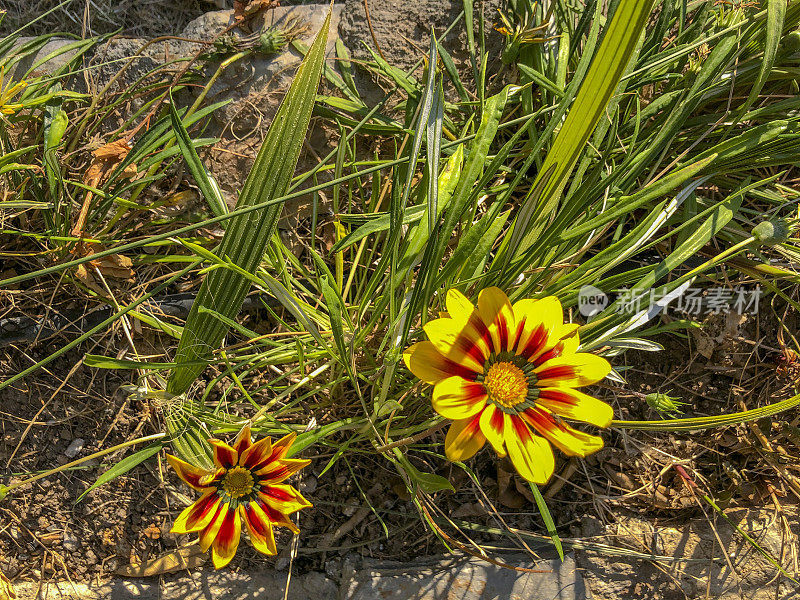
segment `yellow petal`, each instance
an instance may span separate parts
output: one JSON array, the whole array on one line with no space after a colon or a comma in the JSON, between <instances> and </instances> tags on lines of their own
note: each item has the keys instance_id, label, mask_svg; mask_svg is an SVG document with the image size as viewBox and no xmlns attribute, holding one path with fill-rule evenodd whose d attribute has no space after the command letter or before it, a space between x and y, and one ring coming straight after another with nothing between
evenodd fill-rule
<instances>
[{"instance_id":1,"label":"yellow petal","mask_svg":"<svg viewBox=\"0 0 800 600\"><path fill-rule=\"evenodd\" d=\"M473 371L449 360L436 350L435 346L430 341L424 341L412 345L404 351L403 358L406 365L413 374L421 380L427 383L434 384L453 375L472 376Z\"/></svg>"},{"instance_id":2,"label":"yellow petal","mask_svg":"<svg viewBox=\"0 0 800 600\"><path fill-rule=\"evenodd\" d=\"M515 340L515 316L510 301L504 292L496 287L489 287L481 291L478 298L478 309L481 318L488 329L491 336L493 352L497 353L512 350Z\"/></svg>"},{"instance_id":3,"label":"yellow petal","mask_svg":"<svg viewBox=\"0 0 800 600\"><path fill-rule=\"evenodd\" d=\"M544 484L550 479L554 470L554 458L551 446L544 438L533 434L526 423L520 417L511 417L511 429L506 436L506 446L510 460L519 474L527 480L537 484Z\"/></svg>"},{"instance_id":4,"label":"yellow petal","mask_svg":"<svg viewBox=\"0 0 800 600\"><path fill-rule=\"evenodd\" d=\"M275 510L287 515L312 506L310 502L302 496L302 494L291 485L278 485L272 484L262 488L259 494L259 498Z\"/></svg>"},{"instance_id":5,"label":"yellow petal","mask_svg":"<svg viewBox=\"0 0 800 600\"><path fill-rule=\"evenodd\" d=\"M273 444L273 453L271 457L272 460L278 460L284 458L287 454L290 448L297 436L297 432L289 432Z\"/></svg>"},{"instance_id":6,"label":"yellow petal","mask_svg":"<svg viewBox=\"0 0 800 600\"><path fill-rule=\"evenodd\" d=\"M438 352L448 360L466 367L476 373L482 373L484 364L489 355L490 349L470 321L460 322L455 319L446 318L429 321L423 328L430 341Z\"/></svg>"},{"instance_id":7,"label":"yellow petal","mask_svg":"<svg viewBox=\"0 0 800 600\"><path fill-rule=\"evenodd\" d=\"M613 410L611 406L587 394L571 388L542 388L536 401L537 405L542 406L551 412L566 418L585 422L600 427L608 427L613 419Z\"/></svg>"},{"instance_id":8,"label":"yellow petal","mask_svg":"<svg viewBox=\"0 0 800 600\"><path fill-rule=\"evenodd\" d=\"M215 464L220 468L229 469L237 464L238 459L238 455L237 451L225 442L213 438L208 440L211 445L213 450L214 460Z\"/></svg>"},{"instance_id":9,"label":"yellow petal","mask_svg":"<svg viewBox=\"0 0 800 600\"><path fill-rule=\"evenodd\" d=\"M543 436L566 455L573 456L586 456L602 448L604 443L601 437L587 434L571 427L542 408L533 408L527 410L521 415L532 428Z\"/></svg>"},{"instance_id":10,"label":"yellow petal","mask_svg":"<svg viewBox=\"0 0 800 600\"><path fill-rule=\"evenodd\" d=\"M537 385L541 387L580 387L596 383L606 377L611 370L611 365L605 358L589 353L578 353L548 360L533 370L538 378Z\"/></svg>"},{"instance_id":11,"label":"yellow petal","mask_svg":"<svg viewBox=\"0 0 800 600\"><path fill-rule=\"evenodd\" d=\"M508 420L508 416L502 411L498 409L492 404L488 404L480 416L480 426L481 430L500 458L507 456L503 446L505 431Z\"/></svg>"},{"instance_id":12,"label":"yellow petal","mask_svg":"<svg viewBox=\"0 0 800 600\"><path fill-rule=\"evenodd\" d=\"M266 437L259 440L255 443L251 445L243 451L239 459L239 464L251 470L257 465L264 463L272 455L272 445L270 437Z\"/></svg>"},{"instance_id":13,"label":"yellow petal","mask_svg":"<svg viewBox=\"0 0 800 600\"><path fill-rule=\"evenodd\" d=\"M272 462L256 473L259 483L272 485L283 481L306 466L311 463L310 459L282 459Z\"/></svg>"},{"instance_id":14,"label":"yellow petal","mask_svg":"<svg viewBox=\"0 0 800 600\"><path fill-rule=\"evenodd\" d=\"M457 289L452 289L447 292L446 301L447 312L448 316L456 320L462 321L466 321L475 309L474 305Z\"/></svg>"},{"instance_id":15,"label":"yellow petal","mask_svg":"<svg viewBox=\"0 0 800 600\"><path fill-rule=\"evenodd\" d=\"M463 461L472 457L476 452L482 448L485 443L486 439L481 430L479 424L480 417L476 415L472 418L454 421L447 434L445 441L445 452L448 459L452 461Z\"/></svg>"},{"instance_id":16,"label":"yellow petal","mask_svg":"<svg viewBox=\"0 0 800 600\"><path fill-rule=\"evenodd\" d=\"M257 502L251 501L246 504L240 505L238 508L240 516L245 523L247 527L251 543L256 550L267 555L276 555L276 549L273 528L269 519Z\"/></svg>"},{"instance_id":17,"label":"yellow petal","mask_svg":"<svg viewBox=\"0 0 800 600\"><path fill-rule=\"evenodd\" d=\"M226 515L224 520L214 539L212 547L212 560L215 568L219 569L225 566L231 561L235 554L239 544L241 535L241 520L238 510L229 510Z\"/></svg>"},{"instance_id":18,"label":"yellow petal","mask_svg":"<svg viewBox=\"0 0 800 600\"><path fill-rule=\"evenodd\" d=\"M228 512L231 512L230 504L226 502L221 502L218 506L216 514L207 526L200 532L199 539L199 545L202 552L206 552L211 546L225 519Z\"/></svg>"},{"instance_id":19,"label":"yellow petal","mask_svg":"<svg viewBox=\"0 0 800 600\"><path fill-rule=\"evenodd\" d=\"M454 420L466 419L473 416L482 410L486 403L487 395L485 388L481 383L470 381L458 376L448 378L437 383L433 390L432 403L434 409L443 417Z\"/></svg>"},{"instance_id":20,"label":"yellow petal","mask_svg":"<svg viewBox=\"0 0 800 600\"><path fill-rule=\"evenodd\" d=\"M563 325L563 312L561 304L558 298L552 296L541 299L527 299L516 302L513 306L513 310L516 322L516 354L531 359L547 347L548 340L552 340L557 329Z\"/></svg>"},{"instance_id":21,"label":"yellow petal","mask_svg":"<svg viewBox=\"0 0 800 600\"><path fill-rule=\"evenodd\" d=\"M249 422L240 431L237 435L233 445L234 451L235 449L240 459L240 465L241 463L242 453L252 445L251 436L251 430Z\"/></svg>"},{"instance_id":22,"label":"yellow petal","mask_svg":"<svg viewBox=\"0 0 800 600\"><path fill-rule=\"evenodd\" d=\"M549 334L547 340L542 347L529 358L530 363L537 367L552 359L564 356L576 354L579 344L579 337L577 331L579 326L576 324L566 324L557 327Z\"/></svg>"}]
</instances>

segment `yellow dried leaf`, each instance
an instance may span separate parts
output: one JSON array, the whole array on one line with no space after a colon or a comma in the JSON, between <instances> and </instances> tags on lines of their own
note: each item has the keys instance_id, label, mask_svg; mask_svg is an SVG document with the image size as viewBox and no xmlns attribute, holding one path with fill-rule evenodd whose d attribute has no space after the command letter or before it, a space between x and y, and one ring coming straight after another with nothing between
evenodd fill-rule
<instances>
[{"instance_id":1,"label":"yellow dried leaf","mask_svg":"<svg viewBox=\"0 0 800 600\"><path fill-rule=\"evenodd\" d=\"M191 546L179 548L142 563L122 566L115 571L117 575L129 577L147 577L175 572L199 566L206 561L207 557L197 544Z\"/></svg>"},{"instance_id":2,"label":"yellow dried leaf","mask_svg":"<svg viewBox=\"0 0 800 600\"><path fill-rule=\"evenodd\" d=\"M127 155L131 148L131 147L127 139L120 139L106 144L97 149L93 152L94 156L98 159L106 161L121 162Z\"/></svg>"},{"instance_id":3,"label":"yellow dried leaf","mask_svg":"<svg viewBox=\"0 0 800 600\"><path fill-rule=\"evenodd\" d=\"M134 276L131 259L123 255L117 254L103 257L99 259L92 260L91 264L97 267L104 276L125 280L132 280Z\"/></svg>"},{"instance_id":4,"label":"yellow dried leaf","mask_svg":"<svg viewBox=\"0 0 800 600\"><path fill-rule=\"evenodd\" d=\"M84 175L84 182L88 185L97 186L101 180L111 172L115 166L124 160L127 156L131 149L131 145L127 139L124 138L105 144L94 151L92 162ZM137 174L137 169L134 163L126 166L122 173L122 177L131 178Z\"/></svg>"}]
</instances>

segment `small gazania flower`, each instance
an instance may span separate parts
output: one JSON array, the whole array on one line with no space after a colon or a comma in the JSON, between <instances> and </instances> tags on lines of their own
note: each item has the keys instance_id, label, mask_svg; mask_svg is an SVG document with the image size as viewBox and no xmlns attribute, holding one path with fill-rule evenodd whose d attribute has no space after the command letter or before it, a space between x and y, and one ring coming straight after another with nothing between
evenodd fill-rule
<instances>
[{"instance_id":1,"label":"small gazania flower","mask_svg":"<svg viewBox=\"0 0 800 600\"><path fill-rule=\"evenodd\" d=\"M237 551L244 521L254 548L267 555L276 554L273 526L284 526L296 533L300 531L287 516L311 505L293 486L280 483L309 464L310 460L284 458L296 436L293 432L273 444L269 436L252 444L250 426L244 426L232 446L215 439L210 439L214 454L215 471L205 471L171 455L166 457L180 478L194 489L202 493L201 497L179 515L170 532L177 533L199 532L199 545L204 553L211 547L214 567L218 569L228 564Z\"/></svg>"},{"instance_id":2,"label":"small gazania flower","mask_svg":"<svg viewBox=\"0 0 800 600\"><path fill-rule=\"evenodd\" d=\"M404 352L405 364L419 379L434 385L432 403L435 410L444 417L453 421L445 440L445 453L450 460L463 461L473 456L488 440L499 456L508 456L519 473L530 482L545 483L555 470L551 443L567 455L585 456L603 447L602 438L579 431L566 424L562 418L581 421L604 428L610 424L614 412L609 405L575 389L598 382L610 372L611 366L604 358L588 353L578 353L578 325L564 323L561 304L556 297L520 300L513 305L500 289L493 287L480 291L476 308L458 290L450 290L446 297L447 313L423 326L429 340L414 344Z\"/></svg>"},{"instance_id":3,"label":"small gazania flower","mask_svg":"<svg viewBox=\"0 0 800 600\"><path fill-rule=\"evenodd\" d=\"M9 78L7 85L4 87L5 71L4 67L0 67L0 114L11 115L24 106L20 103L10 103L11 99L23 90L28 84L24 81L15 82Z\"/></svg>"}]
</instances>

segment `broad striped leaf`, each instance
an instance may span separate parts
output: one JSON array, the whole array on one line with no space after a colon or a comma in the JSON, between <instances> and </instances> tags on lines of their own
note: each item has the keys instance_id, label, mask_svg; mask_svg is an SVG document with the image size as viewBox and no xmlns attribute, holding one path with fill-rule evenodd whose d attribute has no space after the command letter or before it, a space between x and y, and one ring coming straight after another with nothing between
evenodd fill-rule
<instances>
[{"instance_id":1,"label":"broad striped leaf","mask_svg":"<svg viewBox=\"0 0 800 600\"><path fill-rule=\"evenodd\" d=\"M297 74L272 123L235 207L240 208L266 202L285 194L291 180L308 127L323 67L330 19L330 14L298 70ZM201 306L232 319L237 315L252 283L247 278L229 269L216 269L209 274L203 283L187 320L179 345L176 358L178 365L168 380L167 391L173 394L181 394L186 391L203 369L202 365L191 364L198 360L207 359L212 351L219 347L228 329L227 325L209 313L200 311ZM245 271L253 274L261 261L268 243L275 229L282 207L282 203L231 218L217 253Z\"/></svg>"}]
</instances>

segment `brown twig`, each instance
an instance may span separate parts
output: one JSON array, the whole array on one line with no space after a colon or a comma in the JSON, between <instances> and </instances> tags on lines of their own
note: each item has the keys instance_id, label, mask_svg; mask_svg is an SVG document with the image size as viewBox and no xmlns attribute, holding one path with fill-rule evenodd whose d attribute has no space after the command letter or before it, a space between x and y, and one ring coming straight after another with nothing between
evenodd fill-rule
<instances>
[{"instance_id":1,"label":"brown twig","mask_svg":"<svg viewBox=\"0 0 800 600\"><path fill-rule=\"evenodd\" d=\"M384 55L377 40L372 24L370 16L370 11L369 9L368 0L363 0L364 6L365 8L366 18L370 34L375 45L379 55L385 60L386 60Z\"/></svg>"}]
</instances>

